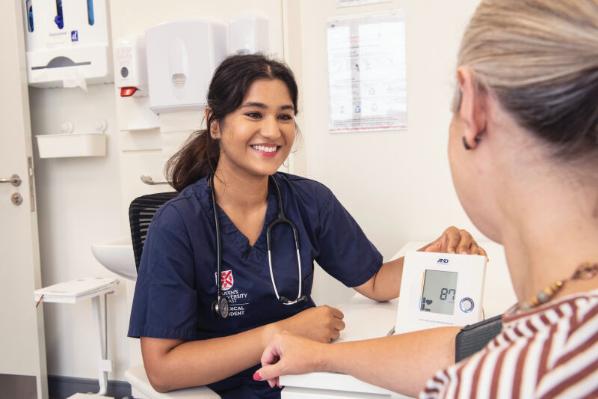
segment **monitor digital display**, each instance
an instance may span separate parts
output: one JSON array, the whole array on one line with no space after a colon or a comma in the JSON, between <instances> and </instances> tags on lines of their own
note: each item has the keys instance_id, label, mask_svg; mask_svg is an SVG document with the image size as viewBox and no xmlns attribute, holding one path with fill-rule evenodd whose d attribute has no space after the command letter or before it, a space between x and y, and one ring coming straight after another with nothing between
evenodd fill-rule
<instances>
[{"instance_id":1,"label":"monitor digital display","mask_svg":"<svg viewBox=\"0 0 598 399\"><path fill-rule=\"evenodd\" d=\"M424 282L420 304L420 311L444 314L453 316L458 273L454 272L425 269Z\"/></svg>"}]
</instances>

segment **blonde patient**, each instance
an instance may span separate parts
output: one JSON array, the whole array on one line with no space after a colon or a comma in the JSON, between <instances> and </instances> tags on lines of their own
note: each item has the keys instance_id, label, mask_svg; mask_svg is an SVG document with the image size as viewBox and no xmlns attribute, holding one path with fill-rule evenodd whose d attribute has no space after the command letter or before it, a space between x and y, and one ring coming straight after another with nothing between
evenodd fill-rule
<instances>
[{"instance_id":1,"label":"blonde patient","mask_svg":"<svg viewBox=\"0 0 598 399\"><path fill-rule=\"evenodd\" d=\"M456 77L458 87L453 104L453 116L449 130L449 156L454 184L461 202L469 217L485 235L504 246L511 279L519 302L503 316L503 331L482 350L454 365L454 339L458 329L442 328L374 340L326 345L288 334L277 335L262 355L262 367L254 376L276 386L279 375L321 371L342 372L401 393L423 397L598 397L598 0L485 0L480 3L465 32L460 49Z\"/></svg>"}]
</instances>

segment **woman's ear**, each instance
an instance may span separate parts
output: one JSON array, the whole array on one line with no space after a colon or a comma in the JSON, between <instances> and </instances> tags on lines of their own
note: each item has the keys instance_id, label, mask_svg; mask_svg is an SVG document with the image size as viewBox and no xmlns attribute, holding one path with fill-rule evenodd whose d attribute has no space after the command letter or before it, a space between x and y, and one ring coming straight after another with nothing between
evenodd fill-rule
<instances>
[{"instance_id":1,"label":"woman's ear","mask_svg":"<svg viewBox=\"0 0 598 399\"><path fill-rule=\"evenodd\" d=\"M459 67L457 71L457 79L461 93L461 99L459 108L457 112L465 127L463 133L464 139L470 148L476 148L482 137L485 133L487 124L487 92L476 82L474 74L471 68L467 67Z\"/></svg>"},{"instance_id":2,"label":"woman's ear","mask_svg":"<svg viewBox=\"0 0 598 399\"><path fill-rule=\"evenodd\" d=\"M221 135L219 122L216 120L211 121L211 123L209 122L211 117L213 113L211 109L212 108L206 107L204 113L204 117L207 122L208 120L209 126L207 126L207 130L208 130L212 139L220 139Z\"/></svg>"},{"instance_id":3,"label":"woman's ear","mask_svg":"<svg viewBox=\"0 0 598 399\"><path fill-rule=\"evenodd\" d=\"M219 139L221 138L221 134L220 125L219 121L215 120L210 123L209 132L210 130L210 135L212 139Z\"/></svg>"}]
</instances>

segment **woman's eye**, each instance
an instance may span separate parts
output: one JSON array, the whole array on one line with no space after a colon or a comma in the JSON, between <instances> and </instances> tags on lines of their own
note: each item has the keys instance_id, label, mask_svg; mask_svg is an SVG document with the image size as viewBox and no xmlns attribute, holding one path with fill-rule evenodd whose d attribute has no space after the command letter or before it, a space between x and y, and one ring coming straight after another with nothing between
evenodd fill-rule
<instances>
[{"instance_id":1,"label":"woman's eye","mask_svg":"<svg viewBox=\"0 0 598 399\"><path fill-rule=\"evenodd\" d=\"M281 114L280 116L279 114L279 119L283 120L284 121L290 121L294 119L293 116L294 115L286 114Z\"/></svg>"},{"instance_id":2,"label":"woman's eye","mask_svg":"<svg viewBox=\"0 0 598 399\"><path fill-rule=\"evenodd\" d=\"M260 119L262 117L261 113L257 112L249 112L244 115L248 116L249 118L256 119Z\"/></svg>"}]
</instances>

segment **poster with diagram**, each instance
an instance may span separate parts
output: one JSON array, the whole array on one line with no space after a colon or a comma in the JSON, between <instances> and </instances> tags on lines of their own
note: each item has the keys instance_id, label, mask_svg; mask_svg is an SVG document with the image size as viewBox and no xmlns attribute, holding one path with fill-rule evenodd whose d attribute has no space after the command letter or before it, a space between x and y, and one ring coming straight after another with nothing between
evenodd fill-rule
<instances>
[{"instance_id":1,"label":"poster with diagram","mask_svg":"<svg viewBox=\"0 0 598 399\"><path fill-rule=\"evenodd\" d=\"M334 132L350 132L404 130L407 126L407 103L405 45L405 27L404 18L400 10L384 14L370 15L329 20L327 27L329 96L329 131Z\"/></svg>"}]
</instances>

